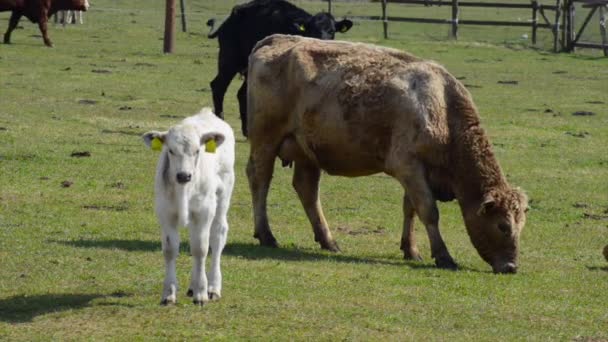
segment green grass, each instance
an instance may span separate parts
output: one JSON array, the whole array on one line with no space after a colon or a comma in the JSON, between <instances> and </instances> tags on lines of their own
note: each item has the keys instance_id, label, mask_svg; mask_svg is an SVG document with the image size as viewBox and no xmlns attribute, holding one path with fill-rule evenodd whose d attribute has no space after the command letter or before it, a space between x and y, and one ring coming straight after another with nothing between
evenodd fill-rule
<instances>
[{"instance_id":1,"label":"green grass","mask_svg":"<svg viewBox=\"0 0 608 342\"><path fill-rule=\"evenodd\" d=\"M394 340L559 340L600 341L608 339L608 265L600 253L608 241L608 104L607 60L594 54L551 54L519 40L525 29L463 27L460 41L447 40L447 25L391 24L391 40L381 39L381 23L359 22L342 38L391 46L440 62L469 86L501 164L511 183L526 189L532 204L523 236L520 273L512 276L496 276L477 254L467 236L456 204L440 205L442 233L461 270L453 272L434 269L424 229L418 223L417 235L424 262L404 262L399 249L402 191L394 179L383 175L354 179L323 177L322 198L326 215L343 252L335 255L319 249L291 184L292 169L276 168L269 201L270 220L282 248L262 249L252 237L252 209L245 173L248 144L239 134L237 145L236 186L229 215L229 240L223 260L224 288L222 300L198 309L184 296L191 263L185 230L178 264L179 304L174 307L159 307L163 270L158 227L153 211L153 183L157 154L146 149L138 136L148 130L166 128L205 105L212 105L209 83L216 73L217 42L205 39L207 18L226 14L234 3L217 1L188 3L190 33L177 33L175 54L162 55L163 2L97 0L81 26L50 27L54 49L44 48L35 25L22 21L23 29L13 32L13 44L0 46L0 340ZM239 132L236 92L241 81L235 79L226 98L227 121ZM336 4L336 14L357 10L359 5ZM311 11L327 8L325 3L297 2ZM9 13L1 13L0 30L7 28ZM89 158L70 157L73 152L90 151ZM579 110L593 111L595 116L572 116ZM484 13L490 19L506 13L490 10ZM378 3L360 11L379 13ZM66 189L60 184L66 180L74 183ZM497 81L519 81L515 86Z\"/></svg>"}]
</instances>

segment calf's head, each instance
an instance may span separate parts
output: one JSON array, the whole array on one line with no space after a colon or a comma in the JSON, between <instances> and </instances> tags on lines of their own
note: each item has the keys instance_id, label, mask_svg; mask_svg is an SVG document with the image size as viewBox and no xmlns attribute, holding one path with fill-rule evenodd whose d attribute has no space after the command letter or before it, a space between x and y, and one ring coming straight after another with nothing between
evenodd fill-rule
<instances>
[{"instance_id":1,"label":"calf's head","mask_svg":"<svg viewBox=\"0 0 608 342\"><path fill-rule=\"evenodd\" d=\"M336 21L331 14L322 12L306 19L296 20L294 24L295 34L313 38L328 40L333 40L336 32L345 33L353 26L353 22L346 19L340 21Z\"/></svg>"},{"instance_id":2,"label":"calf's head","mask_svg":"<svg viewBox=\"0 0 608 342\"><path fill-rule=\"evenodd\" d=\"M201 153L214 153L216 147L222 144L224 140L224 135L218 132L208 132L202 133L193 126L189 125L177 125L164 132L152 131L144 134L142 138L147 146L153 149L161 149L168 163L163 171L168 182L172 180L180 184L185 184L191 181L196 175L199 165Z\"/></svg>"},{"instance_id":3,"label":"calf's head","mask_svg":"<svg viewBox=\"0 0 608 342\"><path fill-rule=\"evenodd\" d=\"M471 241L482 258L491 265L495 273L517 273L517 261L519 250L519 238L526 221L526 213L528 204L526 195L518 189L509 189L501 192L496 191L486 194L482 201L464 209L464 218Z\"/></svg>"}]
</instances>

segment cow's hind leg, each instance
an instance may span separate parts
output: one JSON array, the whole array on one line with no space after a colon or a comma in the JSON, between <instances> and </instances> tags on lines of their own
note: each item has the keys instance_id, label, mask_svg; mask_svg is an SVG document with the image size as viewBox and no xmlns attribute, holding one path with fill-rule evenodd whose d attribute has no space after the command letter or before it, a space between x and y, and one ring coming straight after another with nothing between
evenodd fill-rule
<instances>
[{"instance_id":1,"label":"cow's hind leg","mask_svg":"<svg viewBox=\"0 0 608 342\"><path fill-rule=\"evenodd\" d=\"M175 219L166 218L161 222L162 230L162 238L161 242L165 263L165 277L161 301L161 305L176 304L177 298L176 260L179 252L180 239Z\"/></svg>"},{"instance_id":2,"label":"cow's hind leg","mask_svg":"<svg viewBox=\"0 0 608 342\"><path fill-rule=\"evenodd\" d=\"M322 248L335 252L339 251L339 247L333 238L323 213L319 197L319 185L321 170L317 167L308 163L300 161L295 163L293 178L292 184L296 191L313 228L315 239L320 244Z\"/></svg>"},{"instance_id":3,"label":"cow's hind leg","mask_svg":"<svg viewBox=\"0 0 608 342\"><path fill-rule=\"evenodd\" d=\"M248 136L247 125L247 81L246 76L242 85L238 91L237 96L239 103L239 107L241 123L242 134L246 137Z\"/></svg>"},{"instance_id":4,"label":"cow's hind leg","mask_svg":"<svg viewBox=\"0 0 608 342\"><path fill-rule=\"evenodd\" d=\"M432 192L425 179L423 166L414 162L409 165L407 176L400 180L407 190L407 194L418 216L425 226L428 234L431 246L432 255L438 268L456 269L457 265L453 260L447 249L439 230L439 213Z\"/></svg>"},{"instance_id":5,"label":"cow's hind leg","mask_svg":"<svg viewBox=\"0 0 608 342\"><path fill-rule=\"evenodd\" d=\"M270 184L273 173L276 145L260 145L252 143L248 162L246 170L252 197L254 216L254 237L259 239L261 246L278 247L277 242L271 231L268 220L267 211L267 198Z\"/></svg>"},{"instance_id":6,"label":"cow's hind leg","mask_svg":"<svg viewBox=\"0 0 608 342\"><path fill-rule=\"evenodd\" d=\"M22 15L22 13L18 11L13 11L10 18L9 23L8 29L4 35L3 40L4 44L10 44L10 39L12 32L17 26L20 19Z\"/></svg>"},{"instance_id":7,"label":"cow's hind leg","mask_svg":"<svg viewBox=\"0 0 608 342\"><path fill-rule=\"evenodd\" d=\"M418 250L414 233L414 222L415 210L413 205L406 193L403 199L403 213L404 217L402 237L401 240L401 249L404 254L404 259L409 260L414 260L421 261L422 259Z\"/></svg>"}]
</instances>

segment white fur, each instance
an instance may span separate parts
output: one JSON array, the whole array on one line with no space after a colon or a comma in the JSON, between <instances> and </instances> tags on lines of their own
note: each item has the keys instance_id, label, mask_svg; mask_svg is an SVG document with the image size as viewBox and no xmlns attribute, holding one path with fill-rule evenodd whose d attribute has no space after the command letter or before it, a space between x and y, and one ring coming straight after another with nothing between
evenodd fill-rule
<instances>
[{"instance_id":1,"label":"white fur","mask_svg":"<svg viewBox=\"0 0 608 342\"><path fill-rule=\"evenodd\" d=\"M229 125L215 116L209 108L203 108L199 114L185 119L178 125L174 126L167 132L148 132L142 137L149 147L154 137L161 137L164 141L156 172L155 188L156 213L162 229L162 246L166 267L166 273L161 304L176 303L177 282L176 275L176 260L179 250L179 239L178 228L185 225L189 227L191 252L193 259L193 264L190 287L194 303L198 304L221 297L222 278L220 268L220 257L226 242L228 228L227 213L234 183L234 167L235 147L234 134ZM201 137L212 137L218 141L217 150L213 153L205 152L205 144L201 142ZM177 180L178 172L191 173L191 180L181 185ZM211 268L207 276L205 270L205 262L210 247L212 252ZM195 150L199 150L197 158Z\"/></svg>"}]
</instances>

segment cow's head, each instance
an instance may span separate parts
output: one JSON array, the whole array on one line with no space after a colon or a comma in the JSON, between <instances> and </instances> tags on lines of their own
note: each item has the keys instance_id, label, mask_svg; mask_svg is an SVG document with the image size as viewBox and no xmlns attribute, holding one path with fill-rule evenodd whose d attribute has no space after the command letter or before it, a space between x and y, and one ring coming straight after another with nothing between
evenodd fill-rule
<instances>
[{"instance_id":1,"label":"cow's head","mask_svg":"<svg viewBox=\"0 0 608 342\"><path fill-rule=\"evenodd\" d=\"M345 33L353 26L353 22L347 19L336 22L333 16L329 13L321 12L307 19L297 20L294 23L295 34L313 38L329 40L333 40L336 32Z\"/></svg>"},{"instance_id":2,"label":"cow's head","mask_svg":"<svg viewBox=\"0 0 608 342\"><path fill-rule=\"evenodd\" d=\"M528 205L527 196L518 189L510 189L500 192L494 191L485 195L482 201L464 209L464 218L471 241L482 258L491 265L495 273L515 273L517 269L517 261L519 250L519 238L526 221L526 213Z\"/></svg>"},{"instance_id":3,"label":"cow's head","mask_svg":"<svg viewBox=\"0 0 608 342\"><path fill-rule=\"evenodd\" d=\"M152 131L144 134L142 138L147 146L153 149L161 149L168 159L168 163L163 171L166 178L169 181L173 180L180 184L185 184L191 181L195 177L199 162L199 157L201 153L209 152L214 153L216 147L222 144L225 138L224 135L218 132L206 132L202 134L193 126L188 125L178 125L171 128L166 132Z\"/></svg>"}]
</instances>

